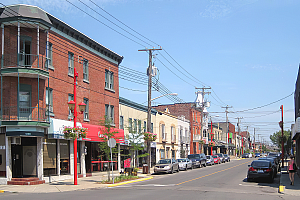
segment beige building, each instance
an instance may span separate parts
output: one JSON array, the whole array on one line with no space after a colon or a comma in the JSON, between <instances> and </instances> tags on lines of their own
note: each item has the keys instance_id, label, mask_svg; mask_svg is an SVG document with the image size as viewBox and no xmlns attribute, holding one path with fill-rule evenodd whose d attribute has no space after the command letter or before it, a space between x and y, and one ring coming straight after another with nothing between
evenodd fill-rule
<instances>
[{"instance_id":1,"label":"beige building","mask_svg":"<svg viewBox=\"0 0 300 200\"><path fill-rule=\"evenodd\" d=\"M154 128L154 132L158 134L158 138L156 142L156 159L157 161L161 159L170 158L178 158L180 157L180 153L178 147L178 118L170 114L169 114L168 110L162 111L157 110L158 112L156 116L156 122Z\"/></svg>"}]
</instances>

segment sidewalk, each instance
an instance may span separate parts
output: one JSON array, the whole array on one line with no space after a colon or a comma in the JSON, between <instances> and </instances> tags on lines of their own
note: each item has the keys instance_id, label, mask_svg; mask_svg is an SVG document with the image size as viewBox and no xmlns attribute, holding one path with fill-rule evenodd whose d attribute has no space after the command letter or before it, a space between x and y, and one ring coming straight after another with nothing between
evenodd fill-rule
<instances>
[{"instance_id":1,"label":"sidewalk","mask_svg":"<svg viewBox=\"0 0 300 200\"><path fill-rule=\"evenodd\" d=\"M107 180L107 172L94 172L91 177L78 178L78 185L74 185L74 183L73 179L71 179L37 185L0 185L0 193L7 192L32 193L45 193L62 192L80 190L111 187L115 185L111 184L102 184L101 181L103 180ZM146 179L138 179L134 181L138 181L140 181L149 179L152 176L149 174L142 174L142 170L138 170L138 175L139 177L143 177ZM120 175L118 171L114 171L114 177ZM149 172L153 173L153 167ZM133 181L129 181L129 182L133 182Z\"/></svg>"},{"instance_id":2,"label":"sidewalk","mask_svg":"<svg viewBox=\"0 0 300 200\"><path fill-rule=\"evenodd\" d=\"M298 176L296 172L295 174L294 181L294 185L290 185L291 182L289 178L289 173L287 171L288 159L284 164L284 168L281 169L280 183L281 184L279 185L284 187L282 192L280 193L296 196L300 196L300 179L299 174ZM279 190L280 192L280 187Z\"/></svg>"}]
</instances>

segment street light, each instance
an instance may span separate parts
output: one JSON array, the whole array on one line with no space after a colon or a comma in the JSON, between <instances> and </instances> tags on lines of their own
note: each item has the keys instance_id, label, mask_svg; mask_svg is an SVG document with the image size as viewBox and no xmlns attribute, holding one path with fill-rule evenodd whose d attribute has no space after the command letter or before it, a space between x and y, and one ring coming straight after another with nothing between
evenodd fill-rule
<instances>
[{"instance_id":1,"label":"street light","mask_svg":"<svg viewBox=\"0 0 300 200\"><path fill-rule=\"evenodd\" d=\"M78 74L75 67L74 68L74 101L72 100L68 102L68 106L71 111L74 115L74 127L76 127L77 116L76 101L76 85ZM74 140L74 185L77 185L77 136ZM78 113L82 114L85 109L86 104L82 102L82 103L79 104L79 108L80 112Z\"/></svg>"},{"instance_id":2,"label":"street light","mask_svg":"<svg viewBox=\"0 0 300 200\"><path fill-rule=\"evenodd\" d=\"M175 93L171 93L169 94L165 94L158 97L152 99L148 98L148 104L147 121L147 132L151 132L151 101L155 100L156 99L160 98L164 96L169 95L177 96L179 94ZM147 173L150 173L151 163L150 164L151 160L150 162L151 156L151 145L150 141L147 141L147 151L148 155L147 159L148 171Z\"/></svg>"}]
</instances>

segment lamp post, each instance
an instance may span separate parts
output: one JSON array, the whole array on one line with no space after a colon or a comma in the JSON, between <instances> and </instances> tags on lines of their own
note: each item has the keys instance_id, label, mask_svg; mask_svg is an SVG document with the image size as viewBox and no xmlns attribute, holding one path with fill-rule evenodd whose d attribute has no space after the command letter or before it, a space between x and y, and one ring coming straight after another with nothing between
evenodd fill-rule
<instances>
[{"instance_id":1,"label":"lamp post","mask_svg":"<svg viewBox=\"0 0 300 200\"><path fill-rule=\"evenodd\" d=\"M69 108L74 115L74 119L73 117L74 123L74 127L76 127L77 116L76 101L76 89L78 73L76 70L75 66L74 68L74 101L72 100L68 102L68 104ZM77 136L74 140L74 185L77 185ZM86 104L82 102L77 106L79 106L80 114L82 114L85 109Z\"/></svg>"},{"instance_id":2,"label":"lamp post","mask_svg":"<svg viewBox=\"0 0 300 200\"><path fill-rule=\"evenodd\" d=\"M281 112L281 122L279 122L279 124L281 128L282 136L281 134L282 140L281 139L282 152L281 156L282 160L282 169L284 166L284 143L283 138L284 134L283 125L283 105L280 106Z\"/></svg>"},{"instance_id":3,"label":"lamp post","mask_svg":"<svg viewBox=\"0 0 300 200\"><path fill-rule=\"evenodd\" d=\"M177 96L179 94L175 93L171 93L169 94L165 94L155 98L148 100L148 104L147 121L147 132L150 132L151 130L151 102L156 99L160 98L164 96L169 95ZM147 151L148 155L147 160L148 169L148 173L150 173L151 163L150 164L151 160L151 142L149 141L147 141Z\"/></svg>"}]
</instances>

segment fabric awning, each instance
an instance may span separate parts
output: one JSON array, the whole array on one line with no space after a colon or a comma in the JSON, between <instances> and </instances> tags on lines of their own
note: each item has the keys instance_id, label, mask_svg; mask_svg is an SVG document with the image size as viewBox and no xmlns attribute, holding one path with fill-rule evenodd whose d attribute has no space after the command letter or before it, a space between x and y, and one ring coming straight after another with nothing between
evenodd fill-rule
<instances>
[{"instance_id":1,"label":"fabric awning","mask_svg":"<svg viewBox=\"0 0 300 200\"><path fill-rule=\"evenodd\" d=\"M103 133L105 132L105 128L104 126L94 125L82 123L82 127L87 128L87 134L86 138L81 139L84 141L104 142L103 137L104 136ZM118 143L124 143L124 130L115 128L111 128L110 131L111 133L115 133L114 134L113 138L117 140L115 141Z\"/></svg>"}]
</instances>

